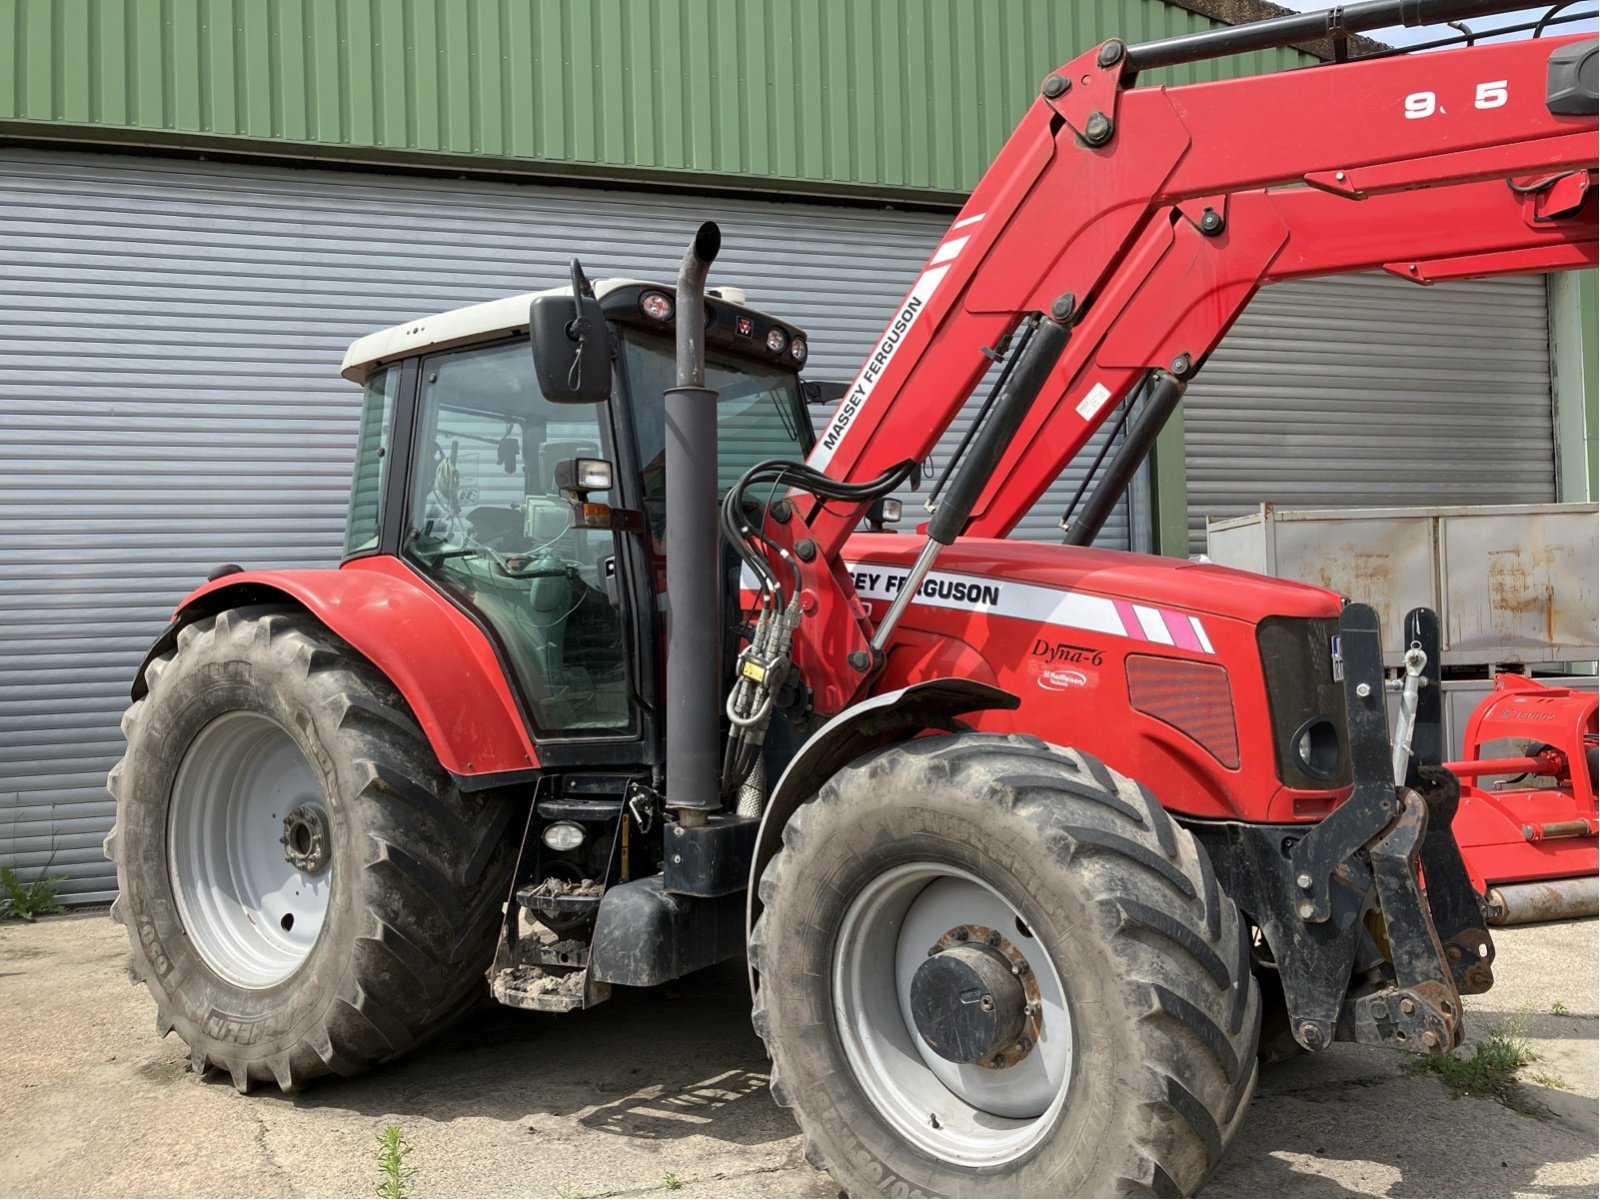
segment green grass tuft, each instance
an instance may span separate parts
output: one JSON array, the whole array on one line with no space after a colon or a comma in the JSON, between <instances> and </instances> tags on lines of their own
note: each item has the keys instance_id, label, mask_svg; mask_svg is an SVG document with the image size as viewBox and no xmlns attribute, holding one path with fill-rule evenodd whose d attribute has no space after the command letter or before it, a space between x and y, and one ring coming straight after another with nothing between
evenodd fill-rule
<instances>
[{"instance_id":1,"label":"green grass tuft","mask_svg":"<svg viewBox=\"0 0 1600 1200\"><path fill-rule=\"evenodd\" d=\"M380 1175L376 1194L382 1200L405 1200L415 1168L406 1164L405 1159L413 1152L413 1148L405 1138L401 1129L395 1125L388 1125L376 1137L378 1144L377 1156Z\"/></svg>"},{"instance_id":2,"label":"green grass tuft","mask_svg":"<svg viewBox=\"0 0 1600 1200\"><path fill-rule=\"evenodd\" d=\"M1551 1004L1550 1012L1554 1015L1560 1016L1569 1014L1569 1008L1560 1000L1557 1000Z\"/></svg>"},{"instance_id":3,"label":"green grass tuft","mask_svg":"<svg viewBox=\"0 0 1600 1200\"><path fill-rule=\"evenodd\" d=\"M0 920L13 919L32 921L40 915L64 912L64 907L55 902L60 886L67 879L65 875L48 875L49 865L32 883L24 883L12 868L0 868Z\"/></svg>"},{"instance_id":4,"label":"green grass tuft","mask_svg":"<svg viewBox=\"0 0 1600 1200\"><path fill-rule=\"evenodd\" d=\"M680 1189L683 1185L679 1177L674 1173L669 1172L664 1178L664 1187L670 1191L675 1191Z\"/></svg>"},{"instance_id":5,"label":"green grass tuft","mask_svg":"<svg viewBox=\"0 0 1600 1200\"><path fill-rule=\"evenodd\" d=\"M1486 1040L1471 1045L1469 1054L1458 1050L1448 1054L1418 1055L1412 1058L1410 1068L1414 1073L1437 1075L1454 1097L1470 1096L1495 1100L1526 1115L1542 1115L1542 1109L1528 1097L1518 1078L1518 1071L1536 1061L1537 1057L1527 1039L1532 1012L1524 1012L1491 1027Z\"/></svg>"}]
</instances>

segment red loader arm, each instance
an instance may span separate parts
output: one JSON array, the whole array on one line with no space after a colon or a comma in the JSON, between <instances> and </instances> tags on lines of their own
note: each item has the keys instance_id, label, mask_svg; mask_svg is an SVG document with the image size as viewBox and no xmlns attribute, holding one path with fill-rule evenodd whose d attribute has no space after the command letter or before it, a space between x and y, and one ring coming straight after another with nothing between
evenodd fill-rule
<instances>
[{"instance_id":1,"label":"red loader arm","mask_svg":"<svg viewBox=\"0 0 1600 1200\"><path fill-rule=\"evenodd\" d=\"M1056 71L935 252L819 439L809 464L849 483L873 478L901 459L926 457L990 364L984 350L1001 346L1029 314L1050 312L1065 296L1080 323L1021 432L1048 440L1014 439L1003 472L986 489L973 532L1004 533L1150 368L1168 368L1181 352L1192 375L1260 285L1284 279L1388 266L1420 280L1581 267L1595 262L1595 225L1589 193L1597 160L1595 115L1556 112L1551 73L1593 47L1593 39L1575 36L1391 58L1177 88L1126 86L1138 62L1115 41ZM808 525L824 553L835 556L862 514L859 506L835 504L810 511ZM1051 424L1050 405L1077 419ZM1023 447L1034 460L1019 475Z\"/></svg>"},{"instance_id":2,"label":"red loader arm","mask_svg":"<svg viewBox=\"0 0 1600 1200\"><path fill-rule=\"evenodd\" d=\"M1167 370L1187 359L1190 373L1211 354L1258 289L1272 282L1382 268L1415 280L1588 267L1597 263L1596 207L1591 198L1589 170L1568 178L1585 184L1575 212L1546 220L1535 217L1536 202L1549 192L1518 194L1502 180L1377 196L1358 203L1311 189L1241 192L1211 206L1187 205L1171 210L1172 221L1152 224L1094 308L1078 325L1069 346L978 501L968 532L978 536L1006 536L1112 411L1153 370Z\"/></svg>"}]
</instances>

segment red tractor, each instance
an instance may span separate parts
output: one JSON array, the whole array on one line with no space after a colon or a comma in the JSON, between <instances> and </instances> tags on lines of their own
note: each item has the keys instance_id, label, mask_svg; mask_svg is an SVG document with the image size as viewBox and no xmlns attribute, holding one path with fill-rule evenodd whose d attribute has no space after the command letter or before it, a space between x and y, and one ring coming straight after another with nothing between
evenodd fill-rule
<instances>
[{"instance_id":1,"label":"red tractor","mask_svg":"<svg viewBox=\"0 0 1600 1200\"><path fill-rule=\"evenodd\" d=\"M1337 1041L1446 1052L1462 1040L1461 996L1490 987L1493 946L1451 829L1460 786L1428 753L1426 704L1402 785L1395 784L1376 616L1330 592L1203 565L1085 548L1186 387L1258 287L1281 279L1383 267L1420 281L1595 264L1596 41L1563 36L1184 87L1136 87L1140 71L1319 36L1504 10L1507 3L1374 0L1140 46L1109 41L1052 74L817 436L803 405L804 332L704 287L720 234L702 226L675 287L586 281L409 323L355 343L344 373L366 389L344 564L335 571L222 572L184 601L135 679L111 838L135 964L196 1068L290 1089L391 1059L432 1034L490 984L502 1003L563 1013L746 953L776 1098L793 1109L809 1150L853 1194L1191 1194L1218 1162L1248 1106L1262 1043L1317 1052ZM1058 547L1002 540L1099 424L1137 393L1130 431ZM864 534L996 361L999 376L925 531Z\"/></svg>"}]
</instances>

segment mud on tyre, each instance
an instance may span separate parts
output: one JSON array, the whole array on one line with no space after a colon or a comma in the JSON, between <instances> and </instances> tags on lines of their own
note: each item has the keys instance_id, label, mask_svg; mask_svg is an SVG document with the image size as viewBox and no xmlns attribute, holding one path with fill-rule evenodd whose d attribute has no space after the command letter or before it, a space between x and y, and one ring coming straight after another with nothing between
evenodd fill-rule
<instances>
[{"instance_id":1,"label":"mud on tyre","mask_svg":"<svg viewBox=\"0 0 1600 1200\"><path fill-rule=\"evenodd\" d=\"M773 1060L772 1092L798 1119L812 1164L830 1170L850 1195L1191 1195L1218 1164L1254 1087L1260 1001L1250 968L1247 926L1217 885L1203 849L1142 788L1080 752L1051 747L1034 738L965 733L915 740L868 755L839 773L793 816L759 886L763 909L751 941L758 981L754 1020ZM989 1012L971 1007L981 992Z\"/></svg>"},{"instance_id":2,"label":"mud on tyre","mask_svg":"<svg viewBox=\"0 0 1600 1200\"><path fill-rule=\"evenodd\" d=\"M156 999L158 1033L177 1032L189 1046L194 1069L224 1068L241 1090L267 1079L290 1091L325 1073L349 1075L400 1054L441 1029L482 991L513 861L505 833L513 804L497 793L460 794L392 684L341 641L301 611L250 606L199 620L180 631L175 647L152 660L143 675L148 690L123 717L128 752L108 776L118 816L105 853L116 863L120 895L112 914L129 928L134 970Z\"/></svg>"}]
</instances>

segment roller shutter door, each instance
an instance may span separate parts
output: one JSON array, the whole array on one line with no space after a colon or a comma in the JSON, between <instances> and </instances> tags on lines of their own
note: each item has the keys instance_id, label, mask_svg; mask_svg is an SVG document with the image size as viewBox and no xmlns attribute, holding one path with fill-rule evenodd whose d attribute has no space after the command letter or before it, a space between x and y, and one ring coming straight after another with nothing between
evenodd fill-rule
<instances>
[{"instance_id":1,"label":"roller shutter door","mask_svg":"<svg viewBox=\"0 0 1600 1200\"><path fill-rule=\"evenodd\" d=\"M118 724L134 669L176 602L221 561L264 569L332 565L339 559L359 393L337 376L344 348L357 335L424 314L564 281L568 257L579 254L592 277L620 274L672 279L687 234L707 216L723 223L725 250L712 281L745 285L754 303L805 326L814 342L811 376L847 379L864 356L950 220L945 216L824 206L9 149L0 151L0 497L7 528L0 542L0 862L31 878L47 864L70 877L64 895L79 902L109 899L116 883L99 847L113 817L103 778L122 750ZM1070 484L1049 493L1023 533L1051 537ZM1125 544L1127 519L1120 511L1106 535Z\"/></svg>"},{"instance_id":2,"label":"roller shutter door","mask_svg":"<svg viewBox=\"0 0 1600 1200\"><path fill-rule=\"evenodd\" d=\"M1557 499L1545 280L1536 276L1422 287L1387 275L1375 274L1277 285L1256 298L1191 387L1185 400L1190 539L1193 550L1205 549L1205 519L1253 512L1262 501L1293 508L1544 502Z\"/></svg>"}]
</instances>

